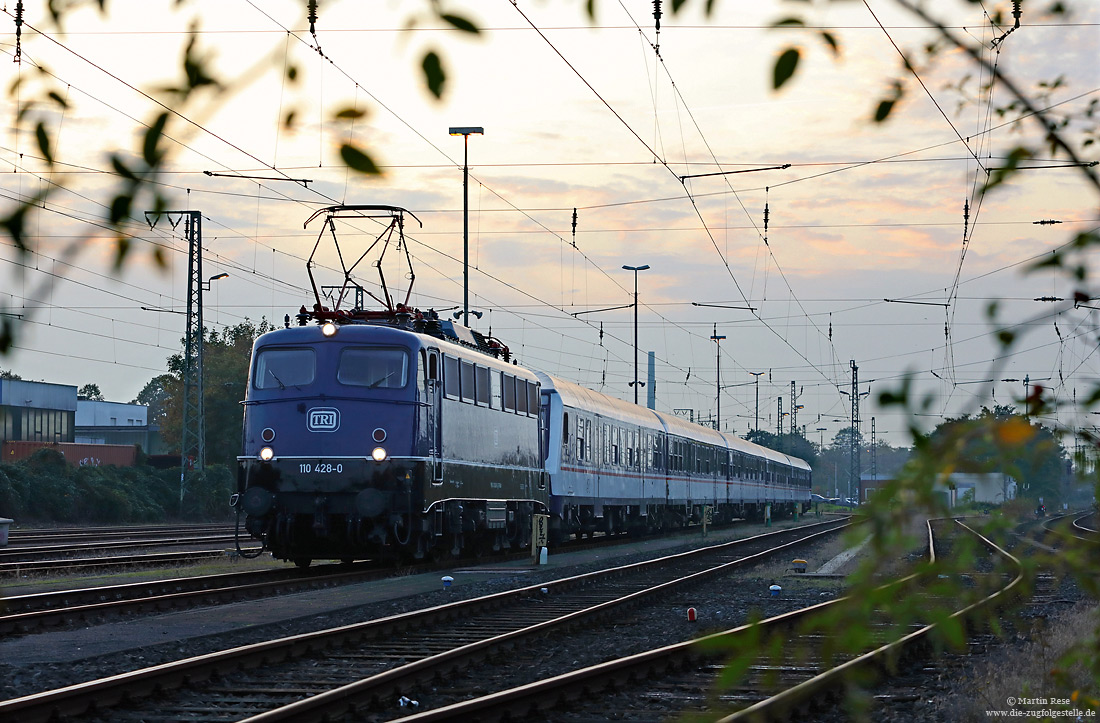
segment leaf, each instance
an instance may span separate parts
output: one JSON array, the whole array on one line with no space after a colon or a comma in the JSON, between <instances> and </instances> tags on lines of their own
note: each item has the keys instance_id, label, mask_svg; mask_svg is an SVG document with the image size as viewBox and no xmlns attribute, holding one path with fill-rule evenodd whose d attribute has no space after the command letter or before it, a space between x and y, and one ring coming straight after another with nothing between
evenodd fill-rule
<instances>
[{"instance_id":1,"label":"leaf","mask_svg":"<svg viewBox=\"0 0 1100 723\"><path fill-rule=\"evenodd\" d=\"M896 99L881 100L874 115L874 122L879 123L885 121L892 111L896 103Z\"/></svg>"},{"instance_id":2,"label":"leaf","mask_svg":"<svg viewBox=\"0 0 1100 723\"><path fill-rule=\"evenodd\" d=\"M832 52L834 57L838 57L840 53L839 43L834 35L827 31L821 31L820 36Z\"/></svg>"},{"instance_id":3,"label":"leaf","mask_svg":"<svg viewBox=\"0 0 1100 723\"><path fill-rule=\"evenodd\" d=\"M117 155L111 155L111 161L114 171L128 180L137 182L138 178L123 162Z\"/></svg>"},{"instance_id":4,"label":"leaf","mask_svg":"<svg viewBox=\"0 0 1100 723\"><path fill-rule=\"evenodd\" d=\"M777 90L793 76L797 68L800 57L800 51L796 48L789 48L782 53L775 63L773 78L773 88Z\"/></svg>"},{"instance_id":5,"label":"leaf","mask_svg":"<svg viewBox=\"0 0 1100 723\"><path fill-rule=\"evenodd\" d=\"M345 144L341 146L340 153L343 160L349 167L364 174L377 175L381 175L381 171L370 157L359 149L349 144Z\"/></svg>"},{"instance_id":6,"label":"leaf","mask_svg":"<svg viewBox=\"0 0 1100 723\"><path fill-rule=\"evenodd\" d=\"M449 14L441 14L440 18L454 27L464 32L475 34L479 34L480 30L476 25L465 17Z\"/></svg>"},{"instance_id":7,"label":"leaf","mask_svg":"<svg viewBox=\"0 0 1100 723\"><path fill-rule=\"evenodd\" d=\"M143 145L143 157L148 166L153 167L159 163L160 155L157 149L159 141L163 134L168 118L168 112L163 112L156 119L146 132Z\"/></svg>"},{"instance_id":8,"label":"leaf","mask_svg":"<svg viewBox=\"0 0 1100 723\"><path fill-rule=\"evenodd\" d=\"M38 146L43 156L47 163L52 166L54 162L50 147L50 141L44 123L40 121L36 127L35 133Z\"/></svg>"},{"instance_id":9,"label":"leaf","mask_svg":"<svg viewBox=\"0 0 1100 723\"><path fill-rule=\"evenodd\" d=\"M284 128L289 129L293 129L297 114L297 110L291 109L285 114L284 124Z\"/></svg>"},{"instance_id":10,"label":"leaf","mask_svg":"<svg viewBox=\"0 0 1100 723\"><path fill-rule=\"evenodd\" d=\"M64 109L68 109L69 105L67 101L55 91L49 91L48 97L56 102L60 107Z\"/></svg>"},{"instance_id":11,"label":"leaf","mask_svg":"<svg viewBox=\"0 0 1100 723\"><path fill-rule=\"evenodd\" d=\"M0 221L0 226L7 231L16 247L21 252L25 252L28 248L26 241L25 227L30 204L22 204L9 216Z\"/></svg>"},{"instance_id":12,"label":"leaf","mask_svg":"<svg viewBox=\"0 0 1100 723\"><path fill-rule=\"evenodd\" d=\"M366 111L353 108L344 108L337 113L335 117L338 119L345 119L352 120L361 118L366 115Z\"/></svg>"},{"instance_id":13,"label":"leaf","mask_svg":"<svg viewBox=\"0 0 1100 723\"><path fill-rule=\"evenodd\" d=\"M805 25L804 21L800 18L796 17L788 17L772 23L771 27L775 28L784 27L804 27Z\"/></svg>"},{"instance_id":14,"label":"leaf","mask_svg":"<svg viewBox=\"0 0 1100 723\"><path fill-rule=\"evenodd\" d=\"M133 201L133 197L127 194L120 194L113 199L111 203L110 214L110 221L113 225L117 225L129 216Z\"/></svg>"},{"instance_id":15,"label":"leaf","mask_svg":"<svg viewBox=\"0 0 1100 723\"><path fill-rule=\"evenodd\" d=\"M126 257L131 249L131 239L120 236L116 240L115 270L117 270L122 268Z\"/></svg>"},{"instance_id":16,"label":"leaf","mask_svg":"<svg viewBox=\"0 0 1100 723\"><path fill-rule=\"evenodd\" d=\"M442 97L446 77L439 55L433 51L429 51L424 57L422 63L422 67L425 77L425 81L429 90L437 99Z\"/></svg>"}]
</instances>

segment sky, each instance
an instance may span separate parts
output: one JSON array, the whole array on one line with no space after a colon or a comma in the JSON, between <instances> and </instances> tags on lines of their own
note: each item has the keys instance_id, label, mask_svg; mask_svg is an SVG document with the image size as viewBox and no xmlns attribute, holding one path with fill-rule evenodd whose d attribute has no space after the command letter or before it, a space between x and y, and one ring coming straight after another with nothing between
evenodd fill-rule
<instances>
[{"instance_id":1,"label":"sky","mask_svg":"<svg viewBox=\"0 0 1100 723\"><path fill-rule=\"evenodd\" d=\"M1028 271L1034 263L1098 223L1098 198L1078 168L1029 168L984 195L981 181L1017 145L1036 142L1037 125L995 112L1011 100L1003 86L983 94L980 69L955 48L930 61L920 50L936 37L926 23L890 1L802 3L720 1L709 18L698 0L674 16L666 2L658 42L650 0L599 1L592 21L579 1L443 3L483 28L478 36L447 29L424 2L321 2L314 39L301 1L156 3L109 1L106 11L76 9L58 31L39 2L27 2L17 64L12 3L0 39L0 81L7 94L7 124L0 146L0 200L4 214L45 187L53 190L29 224L34 253L21 259L7 237L0 237L0 310L19 319L17 346L0 364L23 378L75 385L97 383L108 400L129 402L179 348L185 324L187 255L181 227L145 224L140 199L127 229L134 239L132 257L116 272L105 204L121 184L109 156L136 159L164 88L178 83L184 48L190 40L225 82L223 93L199 92L167 124L169 163L160 188L170 207L202 212L204 276L229 273L203 296L208 328L282 317L313 301L305 266L321 224L302 225L315 210L337 203L400 205L424 223L406 227L415 276L411 304L448 310L462 303L463 139L447 135L450 126L482 126L468 141L470 304L484 315L472 325L510 345L521 364L632 400L634 318L632 304L635 276L622 266L651 266L637 275L640 379L648 350L655 352L657 408L708 420L720 415L721 429L743 434L756 425L773 432L797 389L797 425L826 444L851 419L852 362L858 367L861 432L904 446L910 423L922 428L994 404L1018 404L1028 378L1062 406L1042 421L1069 430L1093 426L1088 411L1070 408L1100 381L1096 310L1037 298L1070 298L1082 286L1051 270ZM1100 6L1077 1L1069 18L1047 16L1027 2L1021 26L991 50L991 15L1012 9L1009 2L936 0L928 10L1059 117L1075 116L1063 132L1086 161L1097 159L1096 145L1080 148L1090 126L1079 117L1100 98ZM15 122L20 103L50 90L67 99L67 110L39 106L54 138L55 169L46 167L29 125ZM347 141L365 148L384 172L376 178L347 172L338 150ZM441 55L448 79L442 100L426 91L419 63L427 50ZM797 75L777 92L771 87L774 58L791 45L802 50ZM908 380L914 385L917 413L879 405L878 396ZM340 228L344 254L360 255L374 238L367 223ZM318 246L318 283L340 283L335 249L329 241ZM885 124L869 120L897 78L906 93ZM387 283L403 297L410 280L392 253L384 264ZM996 338L1004 324L1018 333L1012 355L1004 353ZM1063 166L1066 159L1042 148L1031 166ZM376 292L378 278L368 259L356 279ZM770 28L799 11L807 28ZM920 83L902 67L899 48L912 54ZM365 113L354 121L335 118L346 107ZM822 32L840 44L834 56Z\"/></svg>"}]
</instances>

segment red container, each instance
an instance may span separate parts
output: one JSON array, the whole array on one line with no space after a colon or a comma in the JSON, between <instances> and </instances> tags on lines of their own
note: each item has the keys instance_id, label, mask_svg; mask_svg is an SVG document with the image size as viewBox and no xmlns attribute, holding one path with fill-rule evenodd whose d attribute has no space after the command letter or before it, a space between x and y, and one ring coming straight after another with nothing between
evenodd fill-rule
<instances>
[{"instance_id":1,"label":"red container","mask_svg":"<svg viewBox=\"0 0 1100 723\"><path fill-rule=\"evenodd\" d=\"M62 453L68 463L77 466L102 466L106 465L123 466L133 466L136 458L136 445L126 445L60 443L54 444L36 441L4 441L0 453L5 464L29 458L35 451L47 447L53 448Z\"/></svg>"}]
</instances>

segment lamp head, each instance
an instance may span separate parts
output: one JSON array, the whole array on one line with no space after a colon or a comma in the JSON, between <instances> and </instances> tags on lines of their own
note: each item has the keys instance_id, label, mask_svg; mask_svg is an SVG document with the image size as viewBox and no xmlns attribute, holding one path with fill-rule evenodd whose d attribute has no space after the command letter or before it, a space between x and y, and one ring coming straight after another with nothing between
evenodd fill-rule
<instances>
[{"instance_id":1,"label":"lamp head","mask_svg":"<svg viewBox=\"0 0 1100 723\"><path fill-rule=\"evenodd\" d=\"M473 134L483 135L484 131L483 127L449 127L449 135L454 136L467 136Z\"/></svg>"}]
</instances>

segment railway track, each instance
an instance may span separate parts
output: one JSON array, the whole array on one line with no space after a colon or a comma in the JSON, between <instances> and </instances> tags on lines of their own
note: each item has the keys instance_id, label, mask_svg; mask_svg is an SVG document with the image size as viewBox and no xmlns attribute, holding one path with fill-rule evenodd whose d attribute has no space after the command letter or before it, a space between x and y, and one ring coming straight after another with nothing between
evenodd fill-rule
<instances>
[{"instance_id":1,"label":"railway track","mask_svg":"<svg viewBox=\"0 0 1100 723\"><path fill-rule=\"evenodd\" d=\"M8 635L32 632L43 627L95 623L120 615L161 612L169 609L217 604L373 580L392 575L392 569L382 569L370 562L352 565L323 565L308 570L288 569L248 571L20 595L0 599L0 634Z\"/></svg>"},{"instance_id":2,"label":"railway track","mask_svg":"<svg viewBox=\"0 0 1100 723\"><path fill-rule=\"evenodd\" d=\"M219 535L233 534L232 524L188 524L186 525L164 525L64 528L38 528L14 529L9 531L9 548L65 543L102 542L117 540L136 540L167 537Z\"/></svg>"},{"instance_id":3,"label":"railway track","mask_svg":"<svg viewBox=\"0 0 1100 723\"><path fill-rule=\"evenodd\" d=\"M867 681L909 655L918 655L933 644L945 624L961 623L980 609L1008 602L1019 588L1024 577L1017 559L960 522L953 523L974 536L1013 571L995 591L956 610L945 622L911 621L898 626L870 611L875 642L861 653L843 653L839 639L847 632L812 624L813 619L853 600L846 598L826 602L697 640L659 648L533 683L402 718L406 723L425 723L429 721L516 720L592 721L608 710L620 711L620 720L658 720L690 710L703 710L710 719L735 711L720 721L727 723L813 717L814 711L833 705L851 680ZM918 595L929 581L914 574L881 589ZM731 649L765 650L759 659L739 658L740 675L732 675L727 667ZM931 524L928 529L931 556L936 555ZM716 682L722 677L726 684L716 693ZM276 720L259 716L252 721ZM1001 575L992 571L975 575Z\"/></svg>"},{"instance_id":4,"label":"railway track","mask_svg":"<svg viewBox=\"0 0 1100 723\"><path fill-rule=\"evenodd\" d=\"M624 566L340 628L243 647L2 702L0 716L5 721L48 720L58 715L74 717L111 707L104 715L111 720L238 720L255 714L259 720L320 720L375 701L396 702L403 687L526 643L533 636L546 636L608 616L613 616L662 594L755 563L770 554L832 533L848 524L846 519L780 530L638 564ZM168 699L167 690L186 689ZM145 698L156 692L156 701Z\"/></svg>"},{"instance_id":5,"label":"railway track","mask_svg":"<svg viewBox=\"0 0 1100 723\"><path fill-rule=\"evenodd\" d=\"M237 572L162 580L61 590L0 598L0 634L25 634L40 628L99 622L120 615L161 612L170 609L210 605L382 579L396 574L392 565L364 561L353 564L327 564L307 569L293 568ZM83 559L62 562L48 561L12 563L9 574L45 571L183 563L225 558L226 550L213 550ZM622 544L624 537L597 537L592 539L568 541L557 548L558 552L584 551ZM422 572L451 569L455 560L438 563L423 563L407 569ZM530 560L528 551L491 557L493 561ZM7 569L0 563L0 576Z\"/></svg>"},{"instance_id":6,"label":"railway track","mask_svg":"<svg viewBox=\"0 0 1100 723\"><path fill-rule=\"evenodd\" d=\"M162 553L150 553L87 558L76 558L61 560L44 560L0 563L0 578L26 575L31 573L38 574L50 574L80 572L95 570L187 564L202 561L225 558L228 552L224 549L212 549Z\"/></svg>"},{"instance_id":7,"label":"railway track","mask_svg":"<svg viewBox=\"0 0 1100 723\"><path fill-rule=\"evenodd\" d=\"M12 535L8 546L0 550L0 577L20 575L54 573L98 569L187 563L218 558L226 556L225 546L235 543L232 528L225 525L190 525L119 528L95 528L47 530L28 530ZM219 549L210 549L209 545L220 545Z\"/></svg>"}]
</instances>

